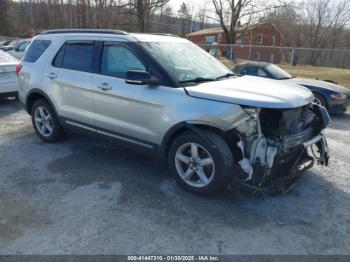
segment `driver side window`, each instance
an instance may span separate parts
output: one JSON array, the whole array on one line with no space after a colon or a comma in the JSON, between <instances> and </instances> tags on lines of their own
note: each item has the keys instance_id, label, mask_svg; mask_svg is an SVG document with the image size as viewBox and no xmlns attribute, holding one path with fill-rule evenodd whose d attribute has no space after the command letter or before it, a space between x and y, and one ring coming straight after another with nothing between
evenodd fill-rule
<instances>
[{"instance_id":1,"label":"driver side window","mask_svg":"<svg viewBox=\"0 0 350 262\"><path fill-rule=\"evenodd\" d=\"M101 74L113 76L120 78L125 78L126 74L128 70L139 70L146 71L146 68L140 60L136 56L136 55L127 48L120 45L105 45L103 48L101 64Z\"/></svg>"}]
</instances>

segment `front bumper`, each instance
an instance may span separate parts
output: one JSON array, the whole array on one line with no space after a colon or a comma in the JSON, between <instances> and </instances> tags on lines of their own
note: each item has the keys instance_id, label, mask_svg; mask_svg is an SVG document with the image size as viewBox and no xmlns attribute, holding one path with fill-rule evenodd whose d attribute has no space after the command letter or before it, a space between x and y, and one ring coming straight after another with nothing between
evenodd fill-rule
<instances>
[{"instance_id":1,"label":"front bumper","mask_svg":"<svg viewBox=\"0 0 350 262\"><path fill-rule=\"evenodd\" d=\"M260 192L264 195L271 195L284 193L291 189L305 173L305 171L313 167L315 163L319 165L328 166L329 160L329 150L327 141L322 132L320 134L305 142L289 152L282 152L276 155L273 167L272 167L267 176L266 175L265 171L259 175L254 174L255 178L247 184L241 183L247 186L255 192ZM259 169L254 171L259 172Z\"/></svg>"},{"instance_id":2,"label":"front bumper","mask_svg":"<svg viewBox=\"0 0 350 262\"><path fill-rule=\"evenodd\" d=\"M338 114L346 112L350 105L350 99L346 99L344 100L330 100L328 103L328 110L330 114Z\"/></svg>"}]
</instances>

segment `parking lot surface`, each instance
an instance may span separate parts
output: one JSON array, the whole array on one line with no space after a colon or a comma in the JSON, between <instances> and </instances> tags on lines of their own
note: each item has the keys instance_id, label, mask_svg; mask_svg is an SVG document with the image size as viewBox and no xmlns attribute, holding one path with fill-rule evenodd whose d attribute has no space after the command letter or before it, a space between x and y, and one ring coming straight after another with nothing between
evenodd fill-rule
<instances>
[{"instance_id":1,"label":"parking lot surface","mask_svg":"<svg viewBox=\"0 0 350 262\"><path fill-rule=\"evenodd\" d=\"M7 254L350 254L350 113L335 117L327 131L328 139L331 150L331 162L328 168L314 167L302 178L297 186L287 194L265 199L231 191L212 198L202 198L189 194L178 187L168 173L166 165L156 157L131 150L109 142L95 138L70 134L64 141L54 144L43 143L35 134L30 118L15 100L1 100L0 105L0 254Z\"/></svg>"}]
</instances>

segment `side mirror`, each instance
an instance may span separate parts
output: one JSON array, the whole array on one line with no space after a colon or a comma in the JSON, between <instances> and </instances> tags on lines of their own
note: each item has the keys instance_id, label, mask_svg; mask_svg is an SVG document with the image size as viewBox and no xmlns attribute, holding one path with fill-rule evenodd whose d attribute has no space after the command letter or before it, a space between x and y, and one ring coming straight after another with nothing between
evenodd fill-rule
<instances>
[{"instance_id":1,"label":"side mirror","mask_svg":"<svg viewBox=\"0 0 350 262\"><path fill-rule=\"evenodd\" d=\"M152 86L159 85L160 83L159 79L153 76L149 73L147 71L139 70L128 70L126 74L126 78L125 82L129 84L138 85L148 85Z\"/></svg>"}]
</instances>

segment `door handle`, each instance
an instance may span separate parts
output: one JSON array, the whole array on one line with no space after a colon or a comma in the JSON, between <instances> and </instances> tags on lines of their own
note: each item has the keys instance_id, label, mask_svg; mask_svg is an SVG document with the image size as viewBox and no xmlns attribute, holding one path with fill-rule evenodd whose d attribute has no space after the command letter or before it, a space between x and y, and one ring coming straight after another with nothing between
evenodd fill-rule
<instances>
[{"instance_id":1,"label":"door handle","mask_svg":"<svg viewBox=\"0 0 350 262\"><path fill-rule=\"evenodd\" d=\"M99 85L96 87L100 89L103 91L112 90L112 86L107 83L103 83Z\"/></svg>"},{"instance_id":2,"label":"door handle","mask_svg":"<svg viewBox=\"0 0 350 262\"><path fill-rule=\"evenodd\" d=\"M51 79L51 80L57 78L57 75L53 72L49 72L51 73L47 73L46 76L47 77Z\"/></svg>"}]
</instances>

